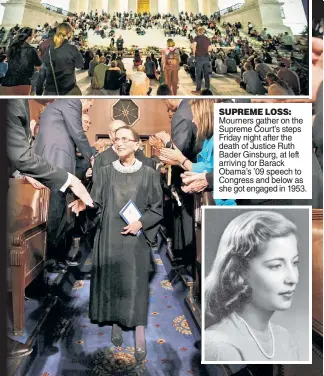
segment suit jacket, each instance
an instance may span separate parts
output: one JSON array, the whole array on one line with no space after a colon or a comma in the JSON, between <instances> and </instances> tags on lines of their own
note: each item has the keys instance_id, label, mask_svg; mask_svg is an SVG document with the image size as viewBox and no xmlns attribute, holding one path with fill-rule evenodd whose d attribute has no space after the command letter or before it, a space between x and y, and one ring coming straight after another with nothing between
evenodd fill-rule
<instances>
[{"instance_id":1,"label":"suit jacket","mask_svg":"<svg viewBox=\"0 0 324 376\"><path fill-rule=\"evenodd\" d=\"M82 104L80 99L59 99L49 104L44 111L40 120L40 129L34 145L35 153L41 156L54 165L59 167L70 173L75 174L76 164L76 148L78 148L83 157L88 161L88 167L90 167L90 158L93 154L91 147L82 127Z\"/></svg>"},{"instance_id":2,"label":"suit jacket","mask_svg":"<svg viewBox=\"0 0 324 376\"><path fill-rule=\"evenodd\" d=\"M79 156L77 154L76 159L76 174L75 172L76 177L82 181L84 181L85 177L85 175L89 167L88 165L89 161L84 158L85 157ZM96 149L93 147L91 147L94 156L97 152Z\"/></svg>"},{"instance_id":3,"label":"suit jacket","mask_svg":"<svg viewBox=\"0 0 324 376\"><path fill-rule=\"evenodd\" d=\"M43 158L35 154L30 145L31 138L30 135L30 118L28 100L26 99L9 99L7 102L7 113L6 117L7 121L7 151L9 159L9 169L10 176L16 170L17 170L26 175L34 178L50 188L55 188L60 189L66 182L68 178L67 172L50 164Z\"/></svg>"},{"instance_id":4,"label":"suit jacket","mask_svg":"<svg viewBox=\"0 0 324 376\"><path fill-rule=\"evenodd\" d=\"M171 121L171 137L173 141L176 145L187 158L192 161L201 149L201 146L197 148L196 145L196 138L197 128L193 121L193 117L190 104L188 99L183 99L178 108L174 114Z\"/></svg>"},{"instance_id":5,"label":"suit jacket","mask_svg":"<svg viewBox=\"0 0 324 376\"><path fill-rule=\"evenodd\" d=\"M109 148L99 154L95 157L95 160L93 168L93 182L94 182L99 173L101 167L105 166L117 160L118 156L116 152L114 151L112 147L109 147ZM153 160L145 156L143 151L139 149L135 152L135 157L145 165L146 165L155 169L155 165Z\"/></svg>"},{"instance_id":6,"label":"suit jacket","mask_svg":"<svg viewBox=\"0 0 324 376\"><path fill-rule=\"evenodd\" d=\"M178 108L174 114L171 121L171 136L172 140L175 144L180 150L186 158L193 162L195 162L196 155L201 151L202 144L198 145L196 143L196 136L197 128L193 121L193 117L191 107L188 99L183 99ZM177 166L172 166L172 183L177 187L181 187L182 181L180 175L183 171L183 169Z\"/></svg>"},{"instance_id":7,"label":"suit jacket","mask_svg":"<svg viewBox=\"0 0 324 376\"><path fill-rule=\"evenodd\" d=\"M313 127L312 129L313 133L313 144L315 151L316 156L318 159L319 164L322 170L323 170L323 81L319 88L317 95L317 99L315 105L315 117Z\"/></svg>"}]
</instances>

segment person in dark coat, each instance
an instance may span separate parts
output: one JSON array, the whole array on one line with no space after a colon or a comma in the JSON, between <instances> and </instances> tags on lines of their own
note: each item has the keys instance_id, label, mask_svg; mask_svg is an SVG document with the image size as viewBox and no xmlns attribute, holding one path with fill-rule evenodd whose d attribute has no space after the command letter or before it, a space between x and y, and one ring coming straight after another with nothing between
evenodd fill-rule
<instances>
[{"instance_id":1,"label":"person in dark coat","mask_svg":"<svg viewBox=\"0 0 324 376\"><path fill-rule=\"evenodd\" d=\"M318 161L322 171L323 169L323 82L322 82L318 90L316 102L315 107L315 116L312 130L313 136L313 144L316 156L318 160Z\"/></svg>"},{"instance_id":2,"label":"person in dark coat","mask_svg":"<svg viewBox=\"0 0 324 376\"><path fill-rule=\"evenodd\" d=\"M183 170L180 166L172 166L172 189L176 191L181 202L181 207L174 199L173 214L173 227L174 231L172 245L172 250L174 258L174 265L183 266L187 267L188 272L192 272L191 267L195 262L196 252L194 230L194 197L185 193L181 189L182 181L180 176ZM196 127L193 121L193 117L189 100L173 100L169 99L165 101L169 110L174 112L171 122L171 138L162 136L165 147L172 147L173 142L184 156L190 160L195 160L196 156L201 149L201 145L196 144ZM167 164L168 161L160 159Z\"/></svg>"},{"instance_id":3,"label":"person in dark coat","mask_svg":"<svg viewBox=\"0 0 324 376\"><path fill-rule=\"evenodd\" d=\"M90 167L90 159L94 155L82 127L82 110L87 108L92 103L87 100L73 99L64 100L58 99L47 106L40 119L40 130L35 142L34 147L35 153L43 157L44 159L70 173L75 174L76 166L76 147L88 162L88 167ZM66 220L67 218L67 195L57 190L52 190L50 196L48 226L47 249L47 253L49 260L48 265L54 267L55 271L65 270L66 249L65 245L61 246L65 241L65 236L68 231Z\"/></svg>"},{"instance_id":4,"label":"person in dark coat","mask_svg":"<svg viewBox=\"0 0 324 376\"><path fill-rule=\"evenodd\" d=\"M51 189L57 189L63 191L68 188L71 188L76 196L81 198L87 205L92 206L93 202L85 188L77 178L71 174L49 163L43 158L35 154L30 145L31 136L30 133L30 116L28 99L12 99L5 101L5 110L2 114L6 121L7 140L8 168L8 174L10 178L17 169L21 173L36 179L41 183ZM33 349L27 345L7 337L7 358L15 358L25 356L31 353Z\"/></svg>"},{"instance_id":5,"label":"person in dark coat","mask_svg":"<svg viewBox=\"0 0 324 376\"><path fill-rule=\"evenodd\" d=\"M73 33L71 25L64 23L58 25L56 32L53 38L53 44L50 45L45 52L43 59L43 64L42 68L46 71L41 73L41 81L43 81L46 74L45 89L44 95L49 95L53 96L58 95L81 95L82 93L77 85L75 72L76 68L80 68L84 67L84 62L83 57L77 47L69 43L69 40ZM41 82L37 86L42 87ZM85 68L85 69L89 69L89 65ZM87 59L93 60L92 57ZM40 90L38 87L38 93Z\"/></svg>"}]
</instances>

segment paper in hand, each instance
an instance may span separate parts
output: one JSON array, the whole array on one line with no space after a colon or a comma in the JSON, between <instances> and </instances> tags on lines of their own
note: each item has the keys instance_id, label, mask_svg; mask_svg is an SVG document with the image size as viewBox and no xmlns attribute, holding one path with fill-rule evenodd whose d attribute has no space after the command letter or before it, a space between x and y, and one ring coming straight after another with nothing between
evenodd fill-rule
<instances>
[{"instance_id":1,"label":"paper in hand","mask_svg":"<svg viewBox=\"0 0 324 376\"><path fill-rule=\"evenodd\" d=\"M129 200L127 204L123 207L119 213L120 215L127 224L129 224L139 220L142 216L141 212L139 210L133 201L134 200ZM141 235L142 231L140 230L136 233L136 237L137 236Z\"/></svg>"}]
</instances>

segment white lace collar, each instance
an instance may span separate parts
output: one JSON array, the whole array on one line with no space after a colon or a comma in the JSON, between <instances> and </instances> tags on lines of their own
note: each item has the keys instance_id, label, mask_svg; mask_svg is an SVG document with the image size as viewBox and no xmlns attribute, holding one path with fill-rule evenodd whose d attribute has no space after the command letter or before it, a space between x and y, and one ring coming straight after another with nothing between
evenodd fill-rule
<instances>
[{"instance_id":1,"label":"white lace collar","mask_svg":"<svg viewBox=\"0 0 324 376\"><path fill-rule=\"evenodd\" d=\"M119 172L122 173L132 173L138 171L142 166L142 162L136 159L135 158L135 162L133 165L129 166L125 166L121 164L120 160L117 160L112 163L114 168Z\"/></svg>"}]
</instances>

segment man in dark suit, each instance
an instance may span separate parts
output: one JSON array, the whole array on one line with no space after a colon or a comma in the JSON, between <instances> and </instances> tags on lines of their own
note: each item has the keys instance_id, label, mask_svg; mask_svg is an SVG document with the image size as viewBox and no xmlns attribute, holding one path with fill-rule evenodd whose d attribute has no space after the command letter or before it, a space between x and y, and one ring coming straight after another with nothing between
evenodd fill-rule
<instances>
[{"instance_id":1,"label":"man in dark suit","mask_svg":"<svg viewBox=\"0 0 324 376\"><path fill-rule=\"evenodd\" d=\"M114 144L112 146L97 155L94 161L93 170L93 182L94 182L99 172L101 167L105 166L113 162L118 159L118 155L116 153L114 148ZM123 121L119 120L115 120L108 126L108 130L107 132L113 144L115 139L115 132L120 128L127 125ZM135 153L135 157L145 165L154 168L154 161L149 158L147 158L142 150L138 149Z\"/></svg>"},{"instance_id":2,"label":"man in dark suit","mask_svg":"<svg viewBox=\"0 0 324 376\"><path fill-rule=\"evenodd\" d=\"M320 166L322 171L323 169L323 82L322 82L319 88L317 93L317 97L315 107L315 116L313 126L313 142L314 150Z\"/></svg>"},{"instance_id":3,"label":"man in dark suit","mask_svg":"<svg viewBox=\"0 0 324 376\"><path fill-rule=\"evenodd\" d=\"M22 173L35 179L42 183L52 190L54 188L63 191L69 188L85 203L90 206L93 206L93 201L83 185L75 176L59 168L48 163L47 161L35 154L30 145L31 138L30 131L30 117L28 100L20 99L10 99L6 101L7 152L9 161L9 178L17 170ZM22 343L13 340L8 337L7 344L7 356L10 358L21 356L25 356L31 353L32 348Z\"/></svg>"},{"instance_id":4,"label":"man in dark suit","mask_svg":"<svg viewBox=\"0 0 324 376\"><path fill-rule=\"evenodd\" d=\"M174 233L172 239L172 251L174 258L174 263L180 265L185 265L190 273L191 266L195 263L195 249L194 222L194 197L185 193L181 189L182 182L180 174L183 170L178 166L172 166L172 190L178 195L181 207L175 199L173 209L173 227ZM188 160L194 161L202 146L196 144L196 126L193 122L193 118L190 101L186 99L182 100L167 99L165 100L168 110L171 110L174 114L171 121L171 138L166 134L158 133L157 136L161 138L166 147L172 147L173 142ZM168 163L168 161L160 157L161 160Z\"/></svg>"},{"instance_id":5,"label":"man in dark suit","mask_svg":"<svg viewBox=\"0 0 324 376\"><path fill-rule=\"evenodd\" d=\"M318 90L316 98L315 107L315 116L313 124L312 133L314 153L313 154L313 208L323 208L323 81Z\"/></svg>"},{"instance_id":6,"label":"man in dark suit","mask_svg":"<svg viewBox=\"0 0 324 376\"><path fill-rule=\"evenodd\" d=\"M90 159L93 154L87 138L82 127L82 117L83 105L80 99L58 99L47 106L40 119L40 129L34 145L35 153L41 156L49 162L59 167L68 172L74 174L76 165L76 147L84 158L88 160L89 168L90 166Z\"/></svg>"},{"instance_id":7,"label":"man in dark suit","mask_svg":"<svg viewBox=\"0 0 324 376\"><path fill-rule=\"evenodd\" d=\"M70 173L75 174L76 170L76 147L90 167L90 159L94 155L82 126L82 112L88 109L91 103L86 100L74 99L58 99L47 106L40 119L40 130L35 142L34 147L35 153L41 156L49 162L58 167ZM66 269L66 233L74 226L74 222L67 224L67 194L53 188L50 196L47 243L48 267L54 269L54 271L61 271Z\"/></svg>"},{"instance_id":8,"label":"man in dark suit","mask_svg":"<svg viewBox=\"0 0 324 376\"><path fill-rule=\"evenodd\" d=\"M28 100L22 99L8 99L6 108L7 142L7 150L9 161L9 177L17 170L24 175L32 177L52 190L54 188L63 191L70 187L73 193L89 206L93 206L93 202L89 194L80 181L74 175L63 170L51 164L43 158L37 155L30 146L31 137L30 132L30 117Z\"/></svg>"}]
</instances>

